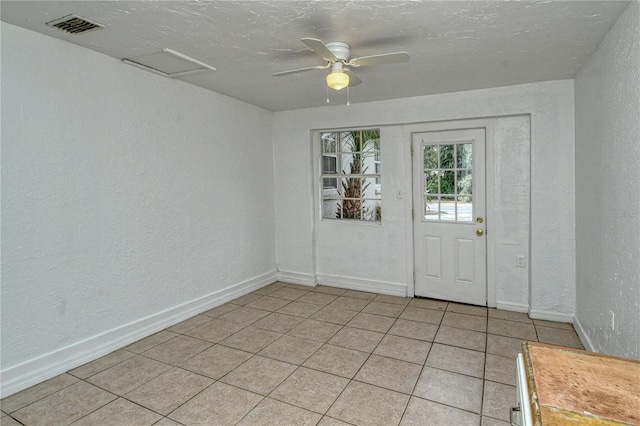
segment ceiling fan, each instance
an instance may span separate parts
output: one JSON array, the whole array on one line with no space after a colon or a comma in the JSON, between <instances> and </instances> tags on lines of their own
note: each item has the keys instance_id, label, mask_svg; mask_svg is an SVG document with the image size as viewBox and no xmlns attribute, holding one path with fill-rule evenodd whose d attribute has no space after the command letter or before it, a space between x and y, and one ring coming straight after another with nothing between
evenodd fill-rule
<instances>
[{"instance_id":1,"label":"ceiling fan","mask_svg":"<svg viewBox=\"0 0 640 426\"><path fill-rule=\"evenodd\" d=\"M365 56L354 58L350 58L350 45L343 42L335 42L323 43L320 39L306 38L302 38L301 41L314 52L326 61L326 65L321 65L290 70L274 73L273 76L279 76L319 69L326 69L331 67L331 72L327 75L326 80L328 87L336 90L340 90L346 87L359 85L363 82L348 67L356 67L382 64L409 62L410 56L406 51L382 54Z\"/></svg>"}]
</instances>

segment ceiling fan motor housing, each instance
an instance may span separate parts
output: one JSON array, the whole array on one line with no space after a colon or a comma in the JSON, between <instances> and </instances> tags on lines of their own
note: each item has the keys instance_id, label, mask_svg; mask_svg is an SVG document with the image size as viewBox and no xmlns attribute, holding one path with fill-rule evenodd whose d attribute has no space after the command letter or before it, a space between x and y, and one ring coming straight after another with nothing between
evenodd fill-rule
<instances>
[{"instance_id":1,"label":"ceiling fan motor housing","mask_svg":"<svg viewBox=\"0 0 640 426\"><path fill-rule=\"evenodd\" d=\"M339 60L344 62L348 62L350 58L350 45L346 43L342 42L330 42L324 44L335 56Z\"/></svg>"}]
</instances>

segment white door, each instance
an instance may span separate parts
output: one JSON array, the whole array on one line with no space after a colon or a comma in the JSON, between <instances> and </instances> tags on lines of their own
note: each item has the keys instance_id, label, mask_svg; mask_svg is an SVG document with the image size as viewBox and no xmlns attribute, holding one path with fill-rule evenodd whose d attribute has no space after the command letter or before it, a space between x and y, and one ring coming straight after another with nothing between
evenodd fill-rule
<instances>
[{"instance_id":1,"label":"white door","mask_svg":"<svg viewBox=\"0 0 640 426\"><path fill-rule=\"evenodd\" d=\"M485 129L466 129L446 131L414 133L412 137L413 169L415 295L485 306L487 301L486 268L485 175Z\"/></svg>"}]
</instances>

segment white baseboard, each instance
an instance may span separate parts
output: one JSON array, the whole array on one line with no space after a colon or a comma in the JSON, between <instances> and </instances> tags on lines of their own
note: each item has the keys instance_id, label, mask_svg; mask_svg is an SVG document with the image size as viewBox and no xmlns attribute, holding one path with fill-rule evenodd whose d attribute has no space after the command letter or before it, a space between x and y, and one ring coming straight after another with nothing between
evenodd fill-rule
<instances>
[{"instance_id":1,"label":"white baseboard","mask_svg":"<svg viewBox=\"0 0 640 426\"><path fill-rule=\"evenodd\" d=\"M318 284L341 288L355 290L378 293L397 296L406 297L407 293L407 286L404 284L356 278L324 274L318 274L317 277Z\"/></svg>"},{"instance_id":2,"label":"white baseboard","mask_svg":"<svg viewBox=\"0 0 640 426\"><path fill-rule=\"evenodd\" d=\"M1 378L0 393L3 398L96 359L189 318L274 282L278 279L276 272L272 271L199 298L108 331L1 371Z\"/></svg>"},{"instance_id":3,"label":"white baseboard","mask_svg":"<svg viewBox=\"0 0 640 426\"><path fill-rule=\"evenodd\" d=\"M573 323L574 319L574 314L567 314L549 311L531 310L528 315L533 319L537 319L558 322L569 323Z\"/></svg>"},{"instance_id":4,"label":"white baseboard","mask_svg":"<svg viewBox=\"0 0 640 426\"><path fill-rule=\"evenodd\" d=\"M527 313L529 312L529 308L528 304L515 303L509 302L496 301L496 308L502 310L511 311L516 312Z\"/></svg>"},{"instance_id":5,"label":"white baseboard","mask_svg":"<svg viewBox=\"0 0 640 426\"><path fill-rule=\"evenodd\" d=\"M594 352L598 352L588 336L588 335L578 318L574 316L573 324L577 334L585 349Z\"/></svg>"},{"instance_id":6,"label":"white baseboard","mask_svg":"<svg viewBox=\"0 0 640 426\"><path fill-rule=\"evenodd\" d=\"M309 274L290 271L285 271L279 270L277 273L277 277L278 281L294 284L304 285L309 286L314 286L316 285L313 274Z\"/></svg>"}]
</instances>

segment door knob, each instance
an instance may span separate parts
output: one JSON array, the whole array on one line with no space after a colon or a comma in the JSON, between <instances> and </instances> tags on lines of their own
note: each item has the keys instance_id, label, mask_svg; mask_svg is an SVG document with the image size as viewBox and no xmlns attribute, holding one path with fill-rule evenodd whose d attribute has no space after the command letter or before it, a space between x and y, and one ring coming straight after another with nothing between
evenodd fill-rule
<instances>
[{"instance_id":1,"label":"door knob","mask_svg":"<svg viewBox=\"0 0 640 426\"><path fill-rule=\"evenodd\" d=\"M483 223L483 218L481 217L477 217L476 221L478 222L476 223Z\"/></svg>"},{"instance_id":2,"label":"door knob","mask_svg":"<svg viewBox=\"0 0 640 426\"><path fill-rule=\"evenodd\" d=\"M476 232L477 236L482 236L484 235L484 231L482 229L478 229Z\"/></svg>"}]
</instances>

